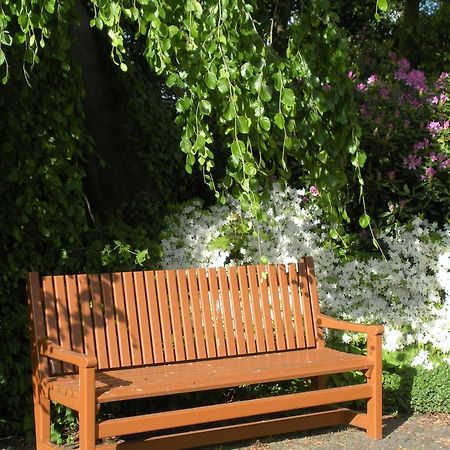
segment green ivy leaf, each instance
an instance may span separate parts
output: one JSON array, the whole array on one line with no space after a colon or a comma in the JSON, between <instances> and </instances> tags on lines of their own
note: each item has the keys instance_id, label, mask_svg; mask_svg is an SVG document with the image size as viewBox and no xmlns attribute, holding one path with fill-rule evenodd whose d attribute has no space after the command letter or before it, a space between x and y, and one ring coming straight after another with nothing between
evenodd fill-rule
<instances>
[{"instance_id":1,"label":"green ivy leaf","mask_svg":"<svg viewBox=\"0 0 450 450\"><path fill-rule=\"evenodd\" d=\"M217 85L219 92L223 94L228 92L230 86L228 78L224 77L220 77L217 83Z\"/></svg>"},{"instance_id":2,"label":"green ivy leaf","mask_svg":"<svg viewBox=\"0 0 450 450\"><path fill-rule=\"evenodd\" d=\"M245 143L240 140L235 140L231 145L231 151L233 156L238 159L242 159L242 155L245 150Z\"/></svg>"},{"instance_id":3,"label":"green ivy leaf","mask_svg":"<svg viewBox=\"0 0 450 450\"><path fill-rule=\"evenodd\" d=\"M208 72L205 78L205 83L208 88L208 89L213 90L216 88L217 83L217 79L216 75L212 72Z\"/></svg>"},{"instance_id":4,"label":"green ivy leaf","mask_svg":"<svg viewBox=\"0 0 450 450\"><path fill-rule=\"evenodd\" d=\"M382 11L387 11L388 7L388 3L387 0L377 0L377 7Z\"/></svg>"},{"instance_id":5,"label":"green ivy leaf","mask_svg":"<svg viewBox=\"0 0 450 450\"><path fill-rule=\"evenodd\" d=\"M283 129L285 125L285 120L284 115L278 112L278 113L275 114L274 118L274 122L279 129Z\"/></svg>"}]
</instances>

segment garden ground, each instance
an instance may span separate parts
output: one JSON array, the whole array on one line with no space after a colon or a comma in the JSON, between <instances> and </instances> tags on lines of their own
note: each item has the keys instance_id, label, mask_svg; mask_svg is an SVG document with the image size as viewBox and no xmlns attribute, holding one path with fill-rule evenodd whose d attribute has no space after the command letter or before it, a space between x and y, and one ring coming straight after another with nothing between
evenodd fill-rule
<instances>
[{"instance_id":1,"label":"garden ground","mask_svg":"<svg viewBox=\"0 0 450 450\"><path fill-rule=\"evenodd\" d=\"M311 450L315 449L326 450L335 450L339 449L352 450L439 450L450 449L450 415L446 414L401 416L385 416L383 420L383 441L371 441L367 439L364 432L351 427L338 427L294 434L279 437L267 438L254 442L210 447L204 450ZM0 440L0 450L34 450L34 447L28 446L19 440L12 438Z\"/></svg>"}]
</instances>

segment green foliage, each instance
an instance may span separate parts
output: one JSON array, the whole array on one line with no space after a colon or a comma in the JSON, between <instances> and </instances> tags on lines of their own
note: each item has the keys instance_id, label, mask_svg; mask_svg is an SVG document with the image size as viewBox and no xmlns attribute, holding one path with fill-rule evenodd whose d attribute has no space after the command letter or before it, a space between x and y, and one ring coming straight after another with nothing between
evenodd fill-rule
<instances>
[{"instance_id":1,"label":"green foliage","mask_svg":"<svg viewBox=\"0 0 450 450\"><path fill-rule=\"evenodd\" d=\"M450 413L450 365L443 363L431 370L420 370L414 378L412 385L411 398L411 405L413 410L417 412L426 413L431 412Z\"/></svg>"}]
</instances>

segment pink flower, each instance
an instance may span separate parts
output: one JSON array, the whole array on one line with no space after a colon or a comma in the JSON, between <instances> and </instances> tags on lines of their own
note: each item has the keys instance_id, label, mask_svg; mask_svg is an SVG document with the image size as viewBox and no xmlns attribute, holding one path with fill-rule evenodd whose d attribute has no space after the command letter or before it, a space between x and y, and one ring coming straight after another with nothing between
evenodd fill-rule
<instances>
[{"instance_id":1,"label":"pink flower","mask_svg":"<svg viewBox=\"0 0 450 450\"><path fill-rule=\"evenodd\" d=\"M446 120L443 125L442 128L443 129L445 130L449 128L450 126L450 121L448 120Z\"/></svg>"},{"instance_id":2,"label":"pink flower","mask_svg":"<svg viewBox=\"0 0 450 450\"><path fill-rule=\"evenodd\" d=\"M355 80L356 76L356 74L355 74L350 70L347 75L352 81Z\"/></svg>"},{"instance_id":3,"label":"pink flower","mask_svg":"<svg viewBox=\"0 0 450 450\"><path fill-rule=\"evenodd\" d=\"M427 127L428 131L432 134L433 137L437 135L443 128L439 122L435 121L432 121L428 123Z\"/></svg>"},{"instance_id":4,"label":"pink flower","mask_svg":"<svg viewBox=\"0 0 450 450\"><path fill-rule=\"evenodd\" d=\"M422 159L422 158L413 154L409 154L403 161L403 167L404 167L410 170L415 170L421 165Z\"/></svg>"},{"instance_id":5,"label":"pink flower","mask_svg":"<svg viewBox=\"0 0 450 450\"><path fill-rule=\"evenodd\" d=\"M384 99L388 98L389 96L390 91L388 87L386 86L384 86L380 88L379 92L381 97Z\"/></svg>"},{"instance_id":6,"label":"pink flower","mask_svg":"<svg viewBox=\"0 0 450 450\"><path fill-rule=\"evenodd\" d=\"M328 83L324 83L322 87L323 87L323 89L325 92L329 92L331 89L331 85Z\"/></svg>"},{"instance_id":7,"label":"pink flower","mask_svg":"<svg viewBox=\"0 0 450 450\"><path fill-rule=\"evenodd\" d=\"M395 170L393 170L387 173L389 181L390 180L394 180L396 176L396 174Z\"/></svg>"},{"instance_id":8,"label":"pink flower","mask_svg":"<svg viewBox=\"0 0 450 450\"><path fill-rule=\"evenodd\" d=\"M448 99L447 95L445 93L441 93L439 99L442 104L444 104Z\"/></svg>"},{"instance_id":9,"label":"pink flower","mask_svg":"<svg viewBox=\"0 0 450 450\"><path fill-rule=\"evenodd\" d=\"M450 159L445 159L447 160L443 160L439 165L439 168L442 169L446 169L450 167Z\"/></svg>"},{"instance_id":10,"label":"pink flower","mask_svg":"<svg viewBox=\"0 0 450 450\"><path fill-rule=\"evenodd\" d=\"M373 74L371 75L370 75L367 81L367 84L370 85L375 84L378 80L378 76L377 74Z\"/></svg>"},{"instance_id":11,"label":"pink flower","mask_svg":"<svg viewBox=\"0 0 450 450\"><path fill-rule=\"evenodd\" d=\"M435 105L439 103L439 97L435 96L433 96L431 100L431 104L434 104Z\"/></svg>"},{"instance_id":12,"label":"pink flower","mask_svg":"<svg viewBox=\"0 0 450 450\"><path fill-rule=\"evenodd\" d=\"M423 91L427 89L426 80L426 78L424 72L420 70L413 69L405 76L404 80L407 85L412 87L419 91Z\"/></svg>"},{"instance_id":13,"label":"pink flower","mask_svg":"<svg viewBox=\"0 0 450 450\"><path fill-rule=\"evenodd\" d=\"M425 171L425 175L429 181L430 180L434 177L435 173L436 175L436 171L435 169L431 167L427 167Z\"/></svg>"},{"instance_id":14,"label":"pink flower","mask_svg":"<svg viewBox=\"0 0 450 450\"><path fill-rule=\"evenodd\" d=\"M409 103L413 108L417 109L421 107L422 105L420 101L414 98L410 99L409 98Z\"/></svg>"},{"instance_id":15,"label":"pink flower","mask_svg":"<svg viewBox=\"0 0 450 450\"><path fill-rule=\"evenodd\" d=\"M370 112L368 110L366 105L365 104L361 104L359 108L361 116L365 118L370 117Z\"/></svg>"},{"instance_id":16,"label":"pink flower","mask_svg":"<svg viewBox=\"0 0 450 450\"><path fill-rule=\"evenodd\" d=\"M310 187L309 191L312 196L316 197L320 195L319 188L318 190L317 186L314 185Z\"/></svg>"},{"instance_id":17,"label":"pink flower","mask_svg":"<svg viewBox=\"0 0 450 450\"><path fill-rule=\"evenodd\" d=\"M357 86L358 91L363 92L367 90L367 86L363 83L359 83Z\"/></svg>"}]
</instances>

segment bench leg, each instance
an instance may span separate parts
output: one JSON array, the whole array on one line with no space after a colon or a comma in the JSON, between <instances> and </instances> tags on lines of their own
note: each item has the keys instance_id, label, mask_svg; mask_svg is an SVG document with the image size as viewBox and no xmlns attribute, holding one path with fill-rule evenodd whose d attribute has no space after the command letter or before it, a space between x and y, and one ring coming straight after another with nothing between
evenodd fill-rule
<instances>
[{"instance_id":1,"label":"bench leg","mask_svg":"<svg viewBox=\"0 0 450 450\"><path fill-rule=\"evenodd\" d=\"M79 418L79 445L81 450L95 450L96 430L96 414L95 387L95 370L91 368L80 369L80 395Z\"/></svg>"},{"instance_id":2,"label":"bench leg","mask_svg":"<svg viewBox=\"0 0 450 450\"><path fill-rule=\"evenodd\" d=\"M370 335L368 344L370 353L374 362L374 367L367 381L372 388L372 395L367 404L367 414L368 418L367 429L367 434L368 438L377 440L382 438L382 364L381 345L382 335L376 335L371 337Z\"/></svg>"},{"instance_id":3,"label":"bench leg","mask_svg":"<svg viewBox=\"0 0 450 450\"><path fill-rule=\"evenodd\" d=\"M50 409L51 405L50 400L45 398L41 396L35 400L34 410L35 424L36 446L37 450L39 450L42 448L42 444L50 444Z\"/></svg>"}]
</instances>

